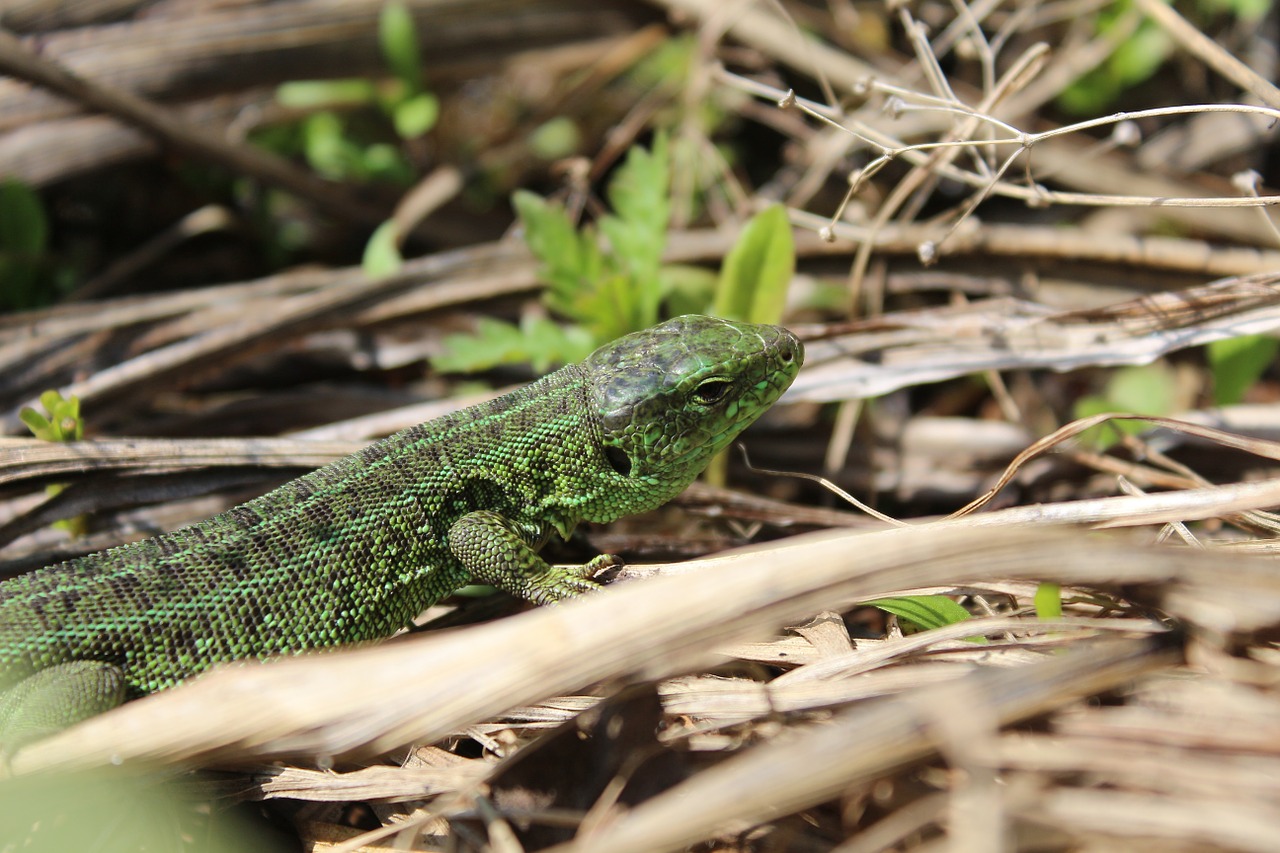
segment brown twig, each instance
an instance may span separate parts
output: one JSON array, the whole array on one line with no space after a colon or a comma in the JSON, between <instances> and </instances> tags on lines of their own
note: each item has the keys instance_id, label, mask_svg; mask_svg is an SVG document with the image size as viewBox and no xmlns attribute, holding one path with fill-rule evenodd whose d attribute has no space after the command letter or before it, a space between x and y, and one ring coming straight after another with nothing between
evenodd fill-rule
<instances>
[{"instance_id":1,"label":"brown twig","mask_svg":"<svg viewBox=\"0 0 1280 853\"><path fill-rule=\"evenodd\" d=\"M196 158L218 164L235 172L249 175L307 200L333 217L366 225L376 225L388 217L386 212L355 197L338 186L318 178L269 153L248 146L232 144L198 131L169 112L129 92L80 77L54 61L40 56L7 31L0 29L0 71L43 87L98 111L112 115L153 135L165 144Z\"/></svg>"}]
</instances>

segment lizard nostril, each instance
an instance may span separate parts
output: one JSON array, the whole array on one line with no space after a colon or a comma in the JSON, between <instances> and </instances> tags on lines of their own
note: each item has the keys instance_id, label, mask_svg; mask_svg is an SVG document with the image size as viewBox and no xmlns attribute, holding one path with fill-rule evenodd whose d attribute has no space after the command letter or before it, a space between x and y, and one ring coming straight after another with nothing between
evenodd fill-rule
<instances>
[{"instance_id":1,"label":"lizard nostril","mask_svg":"<svg viewBox=\"0 0 1280 853\"><path fill-rule=\"evenodd\" d=\"M779 356L784 364L789 364L798 359L803 351L797 339L788 334L780 339L778 343Z\"/></svg>"}]
</instances>

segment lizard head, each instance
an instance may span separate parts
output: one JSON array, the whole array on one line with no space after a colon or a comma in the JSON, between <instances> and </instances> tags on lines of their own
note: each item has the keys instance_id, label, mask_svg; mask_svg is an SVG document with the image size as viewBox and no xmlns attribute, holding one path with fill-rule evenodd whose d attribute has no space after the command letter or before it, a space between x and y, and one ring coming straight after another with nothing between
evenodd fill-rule
<instances>
[{"instance_id":1,"label":"lizard head","mask_svg":"<svg viewBox=\"0 0 1280 853\"><path fill-rule=\"evenodd\" d=\"M590 393L602 428L601 443L612 470L651 493L656 504L666 501L690 483L719 451L726 447L780 397L793 381L803 361L803 346L793 334L782 327L728 321L700 315L686 315L623 337L596 350L583 364L587 371Z\"/></svg>"}]
</instances>

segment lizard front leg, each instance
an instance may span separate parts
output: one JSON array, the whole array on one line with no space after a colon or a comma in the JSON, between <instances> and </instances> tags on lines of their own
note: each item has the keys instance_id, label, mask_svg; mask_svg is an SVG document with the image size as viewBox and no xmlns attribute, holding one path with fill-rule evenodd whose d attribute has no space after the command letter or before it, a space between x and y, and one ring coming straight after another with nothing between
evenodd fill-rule
<instances>
[{"instance_id":1,"label":"lizard front leg","mask_svg":"<svg viewBox=\"0 0 1280 853\"><path fill-rule=\"evenodd\" d=\"M116 665L98 661L78 660L58 664L36 672L0 694L0 756L12 752L19 746L48 736L73 724L111 709L124 702L126 687L123 672Z\"/></svg>"},{"instance_id":2,"label":"lizard front leg","mask_svg":"<svg viewBox=\"0 0 1280 853\"><path fill-rule=\"evenodd\" d=\"M599 555L584 565L572 567L552 566L539 556L534 547L544 538L538 532L524 530L495 511L481 510L466 514L453 524L448 535L449 548L475 581L489 584L521 598L539 604L546 604L601 588L589 577L602 569L621 564L614 555Z\"/></svg>"}]
</instances>

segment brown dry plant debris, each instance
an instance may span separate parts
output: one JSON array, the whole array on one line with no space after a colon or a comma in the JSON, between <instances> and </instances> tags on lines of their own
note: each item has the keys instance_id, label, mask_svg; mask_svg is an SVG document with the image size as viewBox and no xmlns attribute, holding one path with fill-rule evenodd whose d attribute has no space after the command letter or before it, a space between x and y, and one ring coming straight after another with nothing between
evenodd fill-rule
<instances>
[{"instance_id":1,"label":"brown dry plant debris","mask_svg":"<svg viewBox=\"0 0 1280 853\"><path fill-rule=\"evenodd\" d=\"M447 337L486 316L541 317L539 266L515 231L508 194L530 186L590 221L608 206L607 177L629 148L662 129L672 139L672 223L662 262L714 271L754 211L781 200L794 227L797 265L784 320L806 340L807 364L785 401L745 437L754 465L824 477L904 525L893 530L801 481L767 478L732 459L729 488L699 484L668 510L587 532L555 557L618 551L629 559L606 593L561 607L518 613L510 601L456 597L421 615L419 629L378 646L225 669L99 717L17 754L2 785L58 786L42 807L101 830L132 811L93 812L67 785L106 767L110 789L171 788L196 796L199 827L232 802L259 801L305 850L1119 851L1273 851L1280 818L1280 578L1275 563L1280 495L1280 377L1271 364L1232 405L1216 406L1207 345L1280 330L1275 17L1154 2L906 3L680 0L407 0L441 120L421 139L389 138L413 172L402 185L318 176L302 155L267 154L251 140L290 133L318 111L277 101L279 83L355 76L386 92L391 78L377 36L382 0L0 0L0 114L0 175L40 189L54 237L44 263L64 266L75 287L61 299L0 316L0 577L205 517L373 439L492 395L429 369ZM90 440L56 445L29 439L17 413L50 387L82 398ZM1093 112L1072 112L1081 80L1105 80L1133 38L1163 60L1153 77L1124 81ZM1086 428L1133 422L1110 392L1118 376L1167 386L1168 405L1105 447ZM927 594L961 603L970 619L923 632L864 603ZM370 279L358 264L370 223L392 218L405 262L395 275ZM548 124L573 128L571 153L548 158L533 141ZM91 512L92 531L73 541L49 523ZM0 789L0 850L13 843L5 807L27 787ZM371 111L341 107L340 120L359 128ZM530 378L502 369L495 389ZM266 189L283 182L306 204ZM144 813L169 809L138 794ZM280 233L308 235L285 250Z\"/></svg>"}]
</instances>

